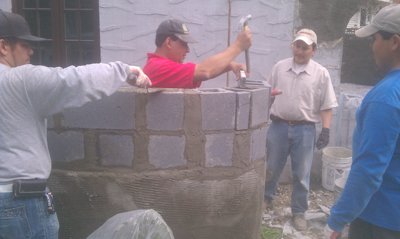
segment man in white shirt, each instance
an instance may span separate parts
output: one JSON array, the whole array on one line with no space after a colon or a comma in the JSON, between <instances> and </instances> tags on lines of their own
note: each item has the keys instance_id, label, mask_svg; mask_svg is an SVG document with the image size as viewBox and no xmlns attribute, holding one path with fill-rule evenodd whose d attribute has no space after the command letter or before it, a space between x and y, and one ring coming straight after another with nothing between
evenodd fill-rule
<instances>
[{"instance_id":1,"label":"man in white shirt","mask_svg":"<svg viewBox=\"0 0 400 239\"><path fill-rule=\"evenodd\" d=\"M314 151L315 147L321 149L329 143L329 131L332 115L332 108L338 106L329 73L326 68L311 59L314 55L317 47L317 37L314 31L307 29L301 29L297 33L292 45L293 57L280 61L273 67L272 72L268 80L272 87L283 91L282 95L276 96L270 110L272 122L267 133L267 166L265 192L264 198L267 206L272 206L275 195L279 178L289 155L292 163L293 189L291 204L294 225L297 230L305 230L308 226L303 214L308 208L308 198L310 175ZM315 144L316 134L315 124L322 121L322 132Z\"/></svg>"}]
</instances>

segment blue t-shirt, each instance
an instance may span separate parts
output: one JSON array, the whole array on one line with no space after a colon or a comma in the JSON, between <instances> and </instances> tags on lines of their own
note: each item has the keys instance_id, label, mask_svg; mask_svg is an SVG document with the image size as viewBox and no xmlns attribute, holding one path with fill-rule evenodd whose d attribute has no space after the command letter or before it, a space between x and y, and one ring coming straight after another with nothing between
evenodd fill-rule
<instances>
[{"instance_id":1,"label":"blue t-shirt","mask_svg":"<svg viewBox=\"0 0 400 239\"><path fill-rule=\"evenodd\" d=\"M399 138L400 128L400 69L392 71L369 92L365 97L356 114L356 126L353 136L353 161L350 173L345 187L341 196L331 210L331 215L328 220L329 226L336 231L342 231L344 226L357 218L361 219L377 226L396 231L400 231L400 142Z\"/></svg>"}]
</instances>

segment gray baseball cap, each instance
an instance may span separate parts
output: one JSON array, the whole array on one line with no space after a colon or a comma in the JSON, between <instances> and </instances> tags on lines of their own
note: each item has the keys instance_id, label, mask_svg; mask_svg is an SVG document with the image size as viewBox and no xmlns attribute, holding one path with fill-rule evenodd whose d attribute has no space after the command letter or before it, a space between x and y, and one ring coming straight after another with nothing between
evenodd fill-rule
<instances>
[{"instance_id":1,"label":"gray baseball cap","mask_svg":"<svg viewBox=\"0 0 400 239\"><path fill-rule=\"evenodd\" d=\"M355 31L355 35L358 37L367 37L372 35L379 31L385 31L391 33L400 34L400 4L391 4L381 9L375 16L370 24L359 29L359 30Z\"/></svg>"},{"instance_id":2,"label":"gray baseball cap","mask_svg":"<svg viewBox=\"0 0 400 239\"><path fill-rule=\"evenodd\" d=\"M25 19L21 16L17 14L12 13L3 11L0 8L0 38L12 37L15 38L28 41L35 42L48 40L50 39L40 38L42 37L33 36L30 31L29 27Z\"/></svg>"},{"instance_id":3,"label":"gray baseball cap","mask_svg":"<svg viewBox=\"0 0 400 239\"><path fill-rule=\"evenodd\" d=\"M173 35L177 37L181 40L187 43L196 43L197 41L191 36L187 27L182 21L175 19L170 19L162 22L158 27L156 33L156 35Z\"/></svg>"}]
</instances>

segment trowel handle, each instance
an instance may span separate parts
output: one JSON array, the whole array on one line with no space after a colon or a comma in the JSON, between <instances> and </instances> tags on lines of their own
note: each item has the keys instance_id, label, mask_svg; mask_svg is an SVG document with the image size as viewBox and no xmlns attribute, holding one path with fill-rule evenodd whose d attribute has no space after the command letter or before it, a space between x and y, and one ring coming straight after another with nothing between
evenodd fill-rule
<instances>
[{"instance_id":1,"label":"trowel handle","mask_svg":"<svg viewBox=\"0 0 400 239\"><path fill-rule=\"evenodd\" d=\"M245 52L245 57L246 67L247 72L250 72L250 66L249 53L249 49L246 49ZM243 21L242 29L245 30L247 28L248 24L248 20L251 19L251 15L249 15L247 16L245 21Z\"/></svg>"},{"instance_id":2,"label":"trowel handle","mask_svg":"<svg viewBox=\"0 0 400 239\"><path fill-rule=\"evenodd\" d=\"M249 55L249 50L247 50L249 49L245 50L245 54L246 68L247 72L250 72L250 68Z\"/></svg>"}]
</instances>

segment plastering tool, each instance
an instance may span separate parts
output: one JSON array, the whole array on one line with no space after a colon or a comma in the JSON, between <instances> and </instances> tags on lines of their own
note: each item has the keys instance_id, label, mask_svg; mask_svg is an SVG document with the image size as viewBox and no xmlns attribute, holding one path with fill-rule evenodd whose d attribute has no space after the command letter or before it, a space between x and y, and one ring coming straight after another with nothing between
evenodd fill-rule
<instances>
[{"instance_id":1,"label":"plastering tool","mask_svg":"<svg viewBox=\"0 0 400 239\"><path fill-rule=\"evenodd\" d=\"M240 71L240 76L238 82L238 87L241 88L253 88L259 86L265 86L264 82L262 81L256 81L247 79L247 76L245 71L243 70ZM249 15L242 17L239 22L239 28L241 31L245 30L248 25L249 20L253 17L249 14ZM246 49L245 52L245 57L247 72L250 72L250 64L249 53L249 49Z\"/></svg>"}]
</instances>

